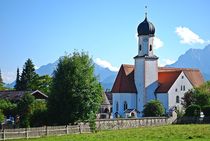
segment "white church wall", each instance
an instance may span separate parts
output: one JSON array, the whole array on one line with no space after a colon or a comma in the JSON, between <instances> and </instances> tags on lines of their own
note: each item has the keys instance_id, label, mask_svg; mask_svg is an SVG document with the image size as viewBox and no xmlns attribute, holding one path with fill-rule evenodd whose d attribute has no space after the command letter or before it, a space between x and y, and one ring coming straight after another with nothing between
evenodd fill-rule
<instances>
[{"instance_id":1,"label":"white church wall","mask_svg":"<svg viewBox=\"0 0 210 141\"><path fill-rule=\"evenodd\" d=\"M112 112L113 116L114 117L115 117L115 113L118 112L120 116L124 116L123 117L125 116L124 109L124 102L126 101L128 106L127 109L136 109L136 93L113 93L113 111L112 109L113 113ZM117 103L117 101L119 106L118 111L117 110L117 106L116 108Z\"/></svg>"},{"instance_id":2,"label":"white church wall","mask_svg":"<svg viewBox=\"0 0 210 141\"><path fill-rule=\"evenodd\" d=\"M138 93L137 94L137 98L138 102L137 109L138 111L142 111L143 109L143 107L146 102L145 90L144 88L145 80L143 78L146 76L144 75L145 71L144 73L145 69L141 66L144 66L145 64L145 59L143 58L136 58L135 61L135 70L134 79L136 87Z\"/></svg>"},{"instance_id":3,"label":"white church wall","mask_svg":"<svg viewBox=\"0 0 210 141\"><path fill-rule=\"evenodd\" d=\"M158 86L158 73L157 60L146 60L145 63L145 80L146 96L147 102L151 100L151 99L155 99L155 95L154 93L156 89Z\"/></svg>"},{"instance_id":4,"label":"white church wall","mask_svg":"<svg viewBox=\"0 0 210 141\"><path fill-rule=\"evenodd\" d=\"M168 113L169 108L168 103L169 98L168 100L168 93L157 93L157 100L159 100L163 105L166 113L167 111Z\"/></svg>"},{"instance_id":5,"label":"white church wall","mask_svg":"<svg viewBox=\"0 0 210 141\"><path fill-rule=\"evenodd\" d=\"M168 93L169 93L169 109L175 107L175 106L179 109L183 108L182 107L182 104L181 104L183 100L182 99L184 95L188 90L193 88L192 84L190 82L184 73L182 72L177 79L170 89ZM176 97L178 96L179 98L179 102L176 101Z\"/></svg>"}]
</instances>

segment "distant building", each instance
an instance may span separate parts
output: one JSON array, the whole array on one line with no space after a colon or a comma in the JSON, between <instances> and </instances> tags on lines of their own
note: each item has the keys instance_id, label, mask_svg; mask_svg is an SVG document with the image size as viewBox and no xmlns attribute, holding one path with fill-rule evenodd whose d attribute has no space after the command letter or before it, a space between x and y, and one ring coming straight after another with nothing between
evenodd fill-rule
<instances>
[{"instance_id":1,"label":"distant building","mask_svg":"<svg viewBox=\"0 0 210 141\"><path fill-rule=\"evenodd\" d=\"M107 119L111 118L112 110L112 93L110 92L104 92L102 96L103 100L99 110L99 114L97 116L98 119Z\"/></svg>"},{"instance_id":2,"label":"distant building","mask_svg":"<svg viewBox=\"0 0 210 141\"><path fill-rule=\"evenodd\" d=\"M135 61L134 65L127 65L123 64L120 69L117 76L113 86L112 91L113 96L112 113L114 117L142 117L143 113L142 113L144 105L151 100L157 99L157 100L161 101L164 106L166 113L175 108L182 108L182 98L188 90L203 84L204 80L199 70L195 69L179 68L174 68L158 67L158 57L154 53L154 46L155 28L153 24L149 22L146 15L144 22L140 23L137 29L138 37L138 50L137 54L134 58Z\"/></svg>"},{"instance_id":3,"label":"distant building","mask_svg":"<svg viewBox=\"0 0 210 141\"><path fill-rule=\"evenodd\" d=\"M29 93L35 97L35 99L40 100L45 100L49 97L43 93L42 92L38 90L34 91L17 91L11 90L7 90L5 91L0 91L0 99L5 99L16 102L17 101L18 101L22 98L25 93Z\"/></svg>"}]
</instances>

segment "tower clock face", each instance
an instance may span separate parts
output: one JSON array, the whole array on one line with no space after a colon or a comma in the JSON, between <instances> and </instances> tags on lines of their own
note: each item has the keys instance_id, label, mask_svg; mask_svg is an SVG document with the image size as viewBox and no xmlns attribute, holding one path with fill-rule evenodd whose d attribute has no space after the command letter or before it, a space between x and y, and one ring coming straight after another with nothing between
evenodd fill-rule
<instances>
[{"instance_id":1,"label":"tower clock face","mask_svg":"<svg viewBox=\"0 0 210 141\"><path fill-rule=\"evenodd\" d=\"M143 39L144 42L148 42L148 39L146 38Z\"/></svg>"}]
</instances>

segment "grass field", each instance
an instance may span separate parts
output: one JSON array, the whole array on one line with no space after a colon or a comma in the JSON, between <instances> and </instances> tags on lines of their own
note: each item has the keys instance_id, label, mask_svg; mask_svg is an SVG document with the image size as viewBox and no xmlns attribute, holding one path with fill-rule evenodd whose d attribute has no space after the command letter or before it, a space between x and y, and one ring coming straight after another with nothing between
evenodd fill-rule
<instances>
[{"instance_id":1,"label":"grass field","mask_svg":"<svg viewBox=\"0 0 210 141\"><path fill-rule=\"evenodd\" d=\"M35 139L30 139L27 141L174 141L191 140L195 141L210 140L210 125L167 125L169 126L149 127L144 127L132 129L119 130L105 131L101 131L96 133L84 134L76 134L72 135L56 136L46 137ZM25 139L21 140L16 140L19 141L25 141Z\"/></svg>"}]
</instances>

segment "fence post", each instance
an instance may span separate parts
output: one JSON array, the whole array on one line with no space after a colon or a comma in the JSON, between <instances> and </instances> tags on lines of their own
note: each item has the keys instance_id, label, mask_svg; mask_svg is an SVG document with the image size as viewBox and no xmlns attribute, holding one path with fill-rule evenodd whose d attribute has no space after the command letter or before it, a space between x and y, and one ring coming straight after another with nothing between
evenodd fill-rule
<instances>
[{"instance_id":1,"label":"fence post","mask_svg":"<svg viewBox=\"0 0 210 141\"><path fill-rule=\"evenodd\" d=\"M80 124L79 126L79 133L81 134L82 133L81 126Z\"/></svg>"},{"instance_id":2,"label":"fence post","mask_svg":"<svg viewBox=\"0 0 210 141\"><path fill-rule=\"evenodd\" d=\"M47 125L45 129L46 135L47 137L48 135L48 129Z\"/></svg>"},{"instance_id":3,"label":"fence post","mask_svg":"<svg viewBox=\"0 0 210 141\"><path fill-rule=\"evenodd\" d=\"M68 127L68 125L66 125L66 134L69 134Z\"/></svg>"},{"instance_id":4,"label":"fence post","mask_svg":"<svg viewBox=\"0 0 210 141\"><path fill-rule=\"evenodd\" d=\"M28 139L28 128L25 128L25 131L26 139Z\"/></svg>"},{"instance_id":5,"label":"fence post","mask_svg":"<svg viewBox=\"0 0 210 141\"><path fill-rule=\"evenodd\" d=\"M5 133L5 129L3 129L3 140L5 141L6 140Z\"/></svg>"}]
</instances>

